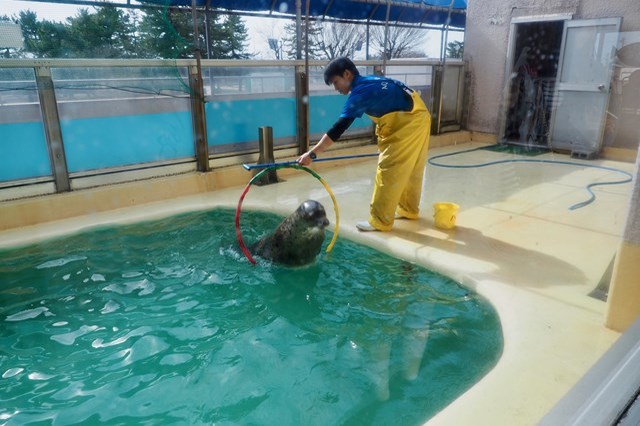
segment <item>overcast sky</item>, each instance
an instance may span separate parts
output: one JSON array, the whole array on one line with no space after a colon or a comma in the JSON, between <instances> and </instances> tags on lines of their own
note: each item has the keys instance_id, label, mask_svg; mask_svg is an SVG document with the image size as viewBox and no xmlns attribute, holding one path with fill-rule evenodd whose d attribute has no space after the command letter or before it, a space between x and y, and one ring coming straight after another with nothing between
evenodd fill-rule
<instances>
[{"instance_id":1,"label":"overcast sky","mask_svg":"<svg viewBox=\"0 0 640 426\"><path fill-rule=\"evenodd\" d=\"M280 19L249 17L243 17L247 26L249 37L249 52L255 54L257 59L274 59L273 53L268 46L267 38L281 38L284 32L283 27L288 20ZM93 9L89 6L79 6L56 3L46 3L35 1L0 0L0 15L16 15L23 10L32 10L41 19L65 22L67 17L74 17L80 8ZM435 58L439 57L440 41L440 31L429 31L424 46L416 46L416 50L425 51L430 58ZM464 35L460 32L449 32L448 41L462 40ZM365 57L360 58L356 56L357 60Z\"/></svg>"}]
</instances>

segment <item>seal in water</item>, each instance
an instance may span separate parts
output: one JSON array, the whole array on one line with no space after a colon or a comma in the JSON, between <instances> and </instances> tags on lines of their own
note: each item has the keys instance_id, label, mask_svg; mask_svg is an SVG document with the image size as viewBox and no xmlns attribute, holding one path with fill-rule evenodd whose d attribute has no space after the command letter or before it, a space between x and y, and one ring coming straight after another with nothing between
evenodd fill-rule
<instances>
[{"instance_id":1,"label":"seal in water","mask_svg":"<svg viewBox=\"0 0 640 426\"><path fill-rule=\"evenodd\" d=\"M325 237L325 229L329 224L324 207L318 202L314 200L306 200L293 213L283 220L273 233L264 237L251 247L251 252L266 259L289 266L301 266L313 262L320 251Z\"/></svg>"}]
</instances>

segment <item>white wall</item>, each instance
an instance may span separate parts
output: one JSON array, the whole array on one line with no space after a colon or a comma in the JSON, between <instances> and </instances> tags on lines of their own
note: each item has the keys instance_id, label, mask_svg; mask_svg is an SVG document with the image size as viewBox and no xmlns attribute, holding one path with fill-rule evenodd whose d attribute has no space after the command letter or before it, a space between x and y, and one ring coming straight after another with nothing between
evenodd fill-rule
<instances>
[{"instance_id":1,"label":"white wall","mask_svg":"<svg viewBox=\"0 0 640 426\"><path fill-rule=\"evenodd\" d=\"M471 73L471 101L468 124L469 130L492 133L497 133L499 125L499 112L506 88L505 72L507 49L511 20L516 17L562 14L572 14L574 19L585 19L615 17L623 16L622 31L640 31L640 0L469 0L467 14L467 27L465 37L464 59L469 62Z\"/></svg>"}]
</instances>

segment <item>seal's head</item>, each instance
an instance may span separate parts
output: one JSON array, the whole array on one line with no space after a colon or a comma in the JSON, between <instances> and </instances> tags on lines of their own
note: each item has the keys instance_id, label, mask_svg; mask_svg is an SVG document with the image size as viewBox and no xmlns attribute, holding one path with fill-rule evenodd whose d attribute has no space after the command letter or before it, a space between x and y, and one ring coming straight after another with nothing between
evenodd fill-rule
<instances>
[{"instance_id":1,"label":"seal's head","mask_svg":"<svg viewBox=\"0 0 640 426\"><path fill-rule=\"evenodd\" d=\"M318 202L314 200L306 200L293 213L283 220L273 233L264 237L250 248L252 252L267 259L286 265L296 266L305 265L313 262L320 251L325 237L325 229L329 224L324 207Z\"/></svg>"},{"instance_id":2,"label":"seal's head","mask_svg":"<svg viewBox=\"0 0 640 426\"><path fill-rule=\"evenodd\" d=\"M300 205L298 209L301 219L304 220L309 228L314 228L318 231L324 231L329 224L329 220L327 219L325 210L322 204L314 200L307 200Z\"/></svg>"}]
</instances>

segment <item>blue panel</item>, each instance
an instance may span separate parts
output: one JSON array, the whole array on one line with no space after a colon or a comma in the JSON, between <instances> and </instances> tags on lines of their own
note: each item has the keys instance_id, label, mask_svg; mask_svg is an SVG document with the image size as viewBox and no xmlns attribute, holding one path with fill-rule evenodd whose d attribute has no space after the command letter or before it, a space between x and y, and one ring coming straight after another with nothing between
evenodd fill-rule
<instances>
[{"instance_id":1,"label":"blue panel","mask_svg":"<svg viewBox=\"0 0 640 426\"><path fill-rule=\"evenodd\" d=\"M47 176L52 176L51 165L47 149L43 126L42 122L27 122L23 123L0 124L0 181L6 181Z\"/></svg>"},{"instance_id":2,"label":"blue panel","mask_svg":"<svg viewBox=\"0 0 640 426\"><path fill-rule=\"evenodd\" d=\"M310 104L310 126L309 132L312 134L319 133L324 133L330 129L339 117L346 99L345 95L331 95L327 96L312 96ZM367 128L372 125L372 121L367 117L363 115L363 117L356 119L349 128L351 130L356 129Z\"/></svg>"},{"instance_id":3,"label":"blue panel","mask_svg":"<svg viewBox=\"0 0 640 426\"><path fill-rule=\"evenodd\" d=\"M61 125L68 165L69 172L74 172L129 165L149 162L171 160L188 157L195 157L191 117L189 112L175 112L169 113L93 118L61 121Z\"/></svg>"},{"instance_id":4,"label":"blue panel","mask_svg":"<svg viewBox=\"0 0 640 426\"><path fill-rule=\"evenodd\" d=\"M207 125L208 142L210 146L236 143L253 142L258 140L258 127L268 126L273 127L273 139L296 136L296 107L294 98L272 98L270 99L258 99L210 102L205 105L205 109Z\"/></svg>"},{"instance_id":5,"label":"blue panel","mask_svg":"<svg viewBox=\"0 0 640 426\"><path fill-rule=\"evenodd\" d=\"M190 112L167 113L87 118L60 121L69 173L193 157L195 157L191 119ZM209 146L232 144L257 144L259 127L271 125L275 139L296 138L296 107L294 97L280 98L239 100L207 103L205 107ZM50 176L52 172L45 141L43 125L39 122L0 124L0 181ZM346 97L339 95L313 96L310 103L310 134L325 133L333 125L341 110ZM367 128L372 124L368 117L355 120L350 129Z\"/></svg>"},{"instance_id":6,"label":"blue panel","mask_svg":"<svg viewBox=\"0 0 640 426\"><path fill-rule=\"evenodd\" d=\"M264 126L272 126L274 138L296 138L296 107L294 98L272 98L266 99L234 100L230 101L208 102L205 107L207 122L208 141L210 146L244 143L255 143L258 139L258 128ZM338 118L346 98L347 97L337 95L311 97L309 109L311 134L324 133L331 127ZM370 119L365 117L355 120L350 129L358 129L367 128L373 124Z\"/></svg>"}]
</instances>

